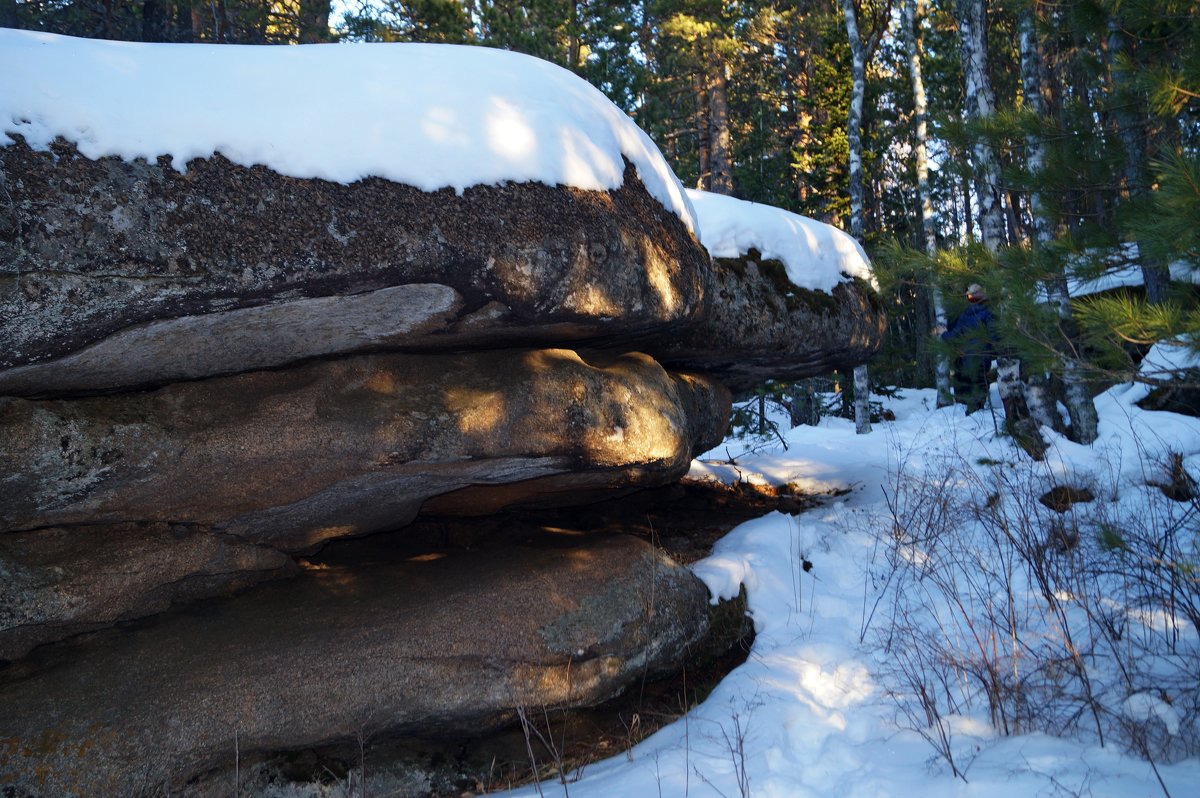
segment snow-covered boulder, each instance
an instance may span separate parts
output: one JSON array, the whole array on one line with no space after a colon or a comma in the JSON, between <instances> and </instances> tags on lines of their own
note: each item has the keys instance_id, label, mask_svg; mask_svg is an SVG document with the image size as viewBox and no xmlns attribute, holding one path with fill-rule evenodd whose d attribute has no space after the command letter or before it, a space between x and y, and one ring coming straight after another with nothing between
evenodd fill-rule
<instances>
[{"instance_id":1,"label":"snow-covered boulder","mask_svg":"<svg viewBox=\"0 0 1200 798\"><path fill-rule=\"evenodd\" d=\"M243 752L291 750L342 739L380 702L388 731L483 724L529 704L586 703L613 693L644 665L675 658L702 630L706 602L694 579L680 577L646 595L613 587L655 557L632 545L556 551L543 579L511 556L470 601L456 603L455 588L477 583L473 572L406 594L362 561L294 587L261 584L217 613L219 621L172 611L146 630L108 630L71 647L32 647L301 570L307 556L330 539L405 528L417 513L472 515L515 505L572 504L675 480L722 437L730 414L725 380L799 376L867 357L878 343L878 315L863 285L821 265L826 245L739 257L717 269L699 240L692 204L652 142L599 92L568 72L523 56L475 48L408 46L255 48L131 45L0 30L0 587L0 658L21 660L0 676L0 739L18 740L17 790L45 771L113 796L169 786L216 764L240 729ZM500 612L506 628L457 638L466 620ZM433 635L415 611L398 627L418 597L446 610ZM538 638L511 657L510 624ZM819 281L790 270L794 259L819 268ZM596 610L581 622L570 607ZM408 666L415 646L427 660Z\"/></svg>"},{"instance_id":2,"label":"snow-covered boulder","mask_svg":"<svg viewBox=\"0 0 1200 798\"><path fill-rule=\"evenodd\" d=\"M0 99L0 287L0 394L36 395L107 391L284 365L308 358L391 348L432 349L603 341L607 347L637 343L692 367L723 371L734 381L799 376L866 359L878 344L877 321L848 280L870 274L860 247L835 229L765 206L683 190L652 141L597 90L565 70L527 56L485 49L426 45L222 48L90 41L0 29L0 74L8 78ZM779 284L715 273L693 230L718 259L755 252L782 263L788 277ZM806 313L811 303L780 303L779 289L817 297L820 313ZM337 107L311 99L337 96Z\"/></svg>"},{"instance_id":3,"label":"snow-covered boulder","mask_svg":"<svg viewBox=\"0 0 1200 798\"><path fill-rule=\"evenodd\" d=\"M715 374L734 389L754 386L770 379L797 379L826 373L835 368L847 369L868 360L881 347L886 329L886 315L875 294L875 279L864 251L853 238L832 226L773 207L704 192L687 191L695 209L700 238L716 261L706 288L707 310L696 322L677 334L666 336L652 348L656 356L673 367Z\"/></svg>"},{"instance_id":4,"label":"snow-covered boulder","mask_svg":"<svg viewBox=\"0 0 1200 798\"><path fill-rule=\"evenodd\" d=\"M709 259L693 237L690 204L660 152L638 127L597 90L570 72L526 55L480 48L398 45L281 48L130 44L0 30L0 175L6 196L0 210L0 393L19 394L104 390L271 367L309 357L385 348L460 348L515 343L559 344L600 336L621 338L680 325L700 312Z\"/></svg>"}]
</instances>

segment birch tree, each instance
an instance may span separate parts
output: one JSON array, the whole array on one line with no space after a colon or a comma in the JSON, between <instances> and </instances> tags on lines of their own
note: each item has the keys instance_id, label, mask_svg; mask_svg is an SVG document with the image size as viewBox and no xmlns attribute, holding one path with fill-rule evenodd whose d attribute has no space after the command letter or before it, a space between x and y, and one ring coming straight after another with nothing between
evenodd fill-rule
<instances>
[{"instance_id":1,"label":"birch tree","mask_svg":"<svg viewBox=\"0 0 1200 798\"><path fill-rule=\"evenodd\" d=\"M967 120L978 124L994 117L995 101L988 68L985 0L957 0ZM1006 242L1006 224L1004 216L1000 165L997 153L985 136L977 132L972 145L973 172L981 240L987 249L995 254ZM1040 434L1039 423L1031 417L1025 385L1021 377L1021 363L1016 357L1001 353L997 358L997 385L1011 432L1031 455L1040 460L1046 445Z\"/></svg>"},{"instance_id":2,"label":"birch tree","mask_svg":"<svg viewBox=\"0 0 1200 798\"><path fill-rule=\"evenodd\" d=\"M1043 119L1047 113L1043 94L1042 67L1042 53L1037 33L1034 7L1030 5L1022 10L1018 19L1021 78L1025 104L1033 115ZM1098 436L1098 418L1094 403L1073 353L1065 352L1060 357L1065 393L1064 399L1071 421L1072 437L1080 443L1091 444ZM1069 344L1073 337L1074 325L1065 275L1056 269L1045 277L1043 286ZM1032 245L1035 258L1056 235L1041 191L1034 190L1029 201L1034 232ZM1045 143L1036 132L1027 135L1027 168L1030 173L1036 175L1044 168L1047 156Z\"/></svg>"},{"instance_id":3,"label":"birch tree","mask_svg":"<svg viewBox=\"0 0 1200 798\"><path fill-rule=\"evenodd\" d=\"M986 13L984 0L957 0L962 60L965 84L965 109L968 120L978 122L991 118L995 113L995 98L988 70L988 58L986 44ZM995 252L1006 243L1006 229L1003 207L999 159L994 149L984 136L976 135L972 146L974 180L981 240L990 251Z\"/></svg>"},{"instance_id":4,"label":"birch tree","mask_svg":"<svg viewBox=\"0 0 1200 798\"><path fill-rule=\"evenodd\" d=\"M850 234L861 243L865 235L863 189L862 144L861 128L866 76L865 72L866 54L878 42L878 33L873 38L870 47L865 47L860 35L856 8L853 0L842 0L842 7L852 58L852 91L848 115L847 134L849 151ZM859 365L854 370L855 411L856 433L865 435L871 431L869 412L869 373L866 365Z\"/></svg>"},{"instance_id":5,"label":"birch tree","mask_svg":"<svg viewBox=\"0 0 1200 798\"><path fill-rule=\"evenodd\" d=\"M905 43L913 92L915 129L914 148L922 224L926 253L932 263L937 251L937 240L929 178L927 147L927 101L923 78L919 42L917 34L917 0L903 0L902 7L901 33ZM935 379L938 407L946 407L953 403L950 386L950 365L948 356L942 351L936 356ZM931 280L929 284L929 294L936 329L946 329L948 322L943 298L939 287Z\"/></svg>"}]
</instances>

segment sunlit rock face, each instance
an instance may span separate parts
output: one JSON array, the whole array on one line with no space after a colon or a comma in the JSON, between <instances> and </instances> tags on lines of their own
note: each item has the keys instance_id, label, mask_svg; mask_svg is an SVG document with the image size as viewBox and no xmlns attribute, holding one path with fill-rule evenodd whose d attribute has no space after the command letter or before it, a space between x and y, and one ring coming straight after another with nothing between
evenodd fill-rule
<instances>
[{"instance_id":1,"label":"sunlit rock face","mask_svg":"<svg viewBox=\"0 0 1200 798\"><path fill-rule=\"evenodd\" d=\"M427 498L471 485L520 482L550 476L603 474L626 486L660 484L686 473L692 454L718 444L724 431L729 395L719 384L699 378L674 377L646 355L603 356L592 364L572 350L507 350L455 355L374 355L318 362L278 372L260 372L174 384L154 391L75 399L0 399L0 466L9 487L0 498L0 524L6 529L32 529L47 525L147 522L206 525L221 533L288 551L308 550L328 538L391 529L410 521ZM687 412L694 406L718 408L704 416Z\"/></svg>"},{"instance_id":2,"label":"sunlit rock face","mask_svg":"<svg viewBox=\"0 0 1200 798\"><path fill-rule=\"evenodd\" d=\"M696 577L639 539L618 535L574 547L530 545L371 564L354 568L327 566L188 613L176 613L148 627L99 635L78 651L46 650L22 663L20 678L0 681L0 733L5 781L18 795L79 796L159 794L229 796L236 756L248 763L258 752L300 749L350 738L358 731L470 736L513 719L516 709L592 705L668 665L708 630L707 591Z\"/></svg>"},{"instance_id":3,"label":"sunlit rock face","mask_svg":"<svg viewBox=\"0 0 1200 798\"><path fill-rule=\"evenodd\" d=\"M681 326L701 313L710 259L678 217L648 195L631 166L620 189L604 192L523 183L430 192L373 177L349 185L283 176L263 167L247 168L216 157L192 161L184 174L163 163L85 158L65 142L52 153L32 150L19 143L0 148L0 169L10 201L0 207L0 393L18 395L99 391L271 367L310 357L395 347L426 349L532 343L560 345L591 338L621 339Z\"/></svg>"}]
</instances>

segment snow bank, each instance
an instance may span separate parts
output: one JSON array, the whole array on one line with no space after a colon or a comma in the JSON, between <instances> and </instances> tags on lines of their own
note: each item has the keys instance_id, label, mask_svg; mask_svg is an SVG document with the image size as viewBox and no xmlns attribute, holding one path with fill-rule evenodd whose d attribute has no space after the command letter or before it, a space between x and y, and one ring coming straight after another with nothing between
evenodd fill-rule
<instances>
[{"instance_id":1,"label":"snow bank","mask_svg":"<svg viewBox=\"0 0 1200 798\"><path fill-rule=\"evenodd\" d=\"M12 144L11 134L21 134L31 146L44 150L58 135L75 144L86 157L156 158L165 155L182 171L189 160L219 154L243 166L264 165L284 175L349 183L373 175L432 191L448 187L461 192L470 185L533 181L598 191L622 185L625 155L635 166L648 191L694 230L692 210L679 182L653 142L601 92L569 71L529 56L486 48L419 44L363 44L296 46L223 46L99 41L0 29L0 146Z\"/></svg>"},{"instance_id":2,"label":"snow bank","mask_svg":"<svg viewBox=\"0 0 1200 798\"><path fill-rule=\"evenodd\" d=\"M929 595L920 584L894 577L881 543L892 527L891 505L898 501L896 474L941 476L948 463L986 475L1023 457L987 411L966 416L961 406L938 409L934 390L909 390L881 400L896 420L880 423L869 436L856 435L853 422L832 416L785 433L786 445L731 439L693 463L692 477L849 491L797 516L775 513L742 524L717 543L710 557L691 565L715 597L730 597L744 585L757 635L747 661L731 672L698 707L624 754L577 771L566 786L549 781L511 793L513 798L643 796L714 798L751 795L761 798L1005 798L1012 796L1094 795L1116 798L1193 794L1200 775L1200 758L1152 765L1122 752L1119 744L1030 733L1002 736L990 724L985 701L944 716L949 744L967 776L959 781L921 735L936 733L902 714L888 692L906 687L895 682L897 651L886 646L891 595L912 590L917 602ZM1174 504L1146 485L1147 430L1155 430L1182 454L1200 453L1200 419L1141 410L1129 404L1119 386L1099 398L1102 440L1091 448L1057 438L1051 461L1029 469L1034 495L1054 484L1105 483L1122 495L1097 492L1118 518ZM1181 711L1157 693L1141 692L1116 699L1117 709L1131 720L1157 720L1167 732L1182 731ZM1088 671L1099 685L1108 665L1098 656ZM1196 633L1180 625L1180 645L1195 646ZM985 483L949 483L953 492L966 491ZM976 535L979 531L967 520L955 534ZM1018 596L1033 590L1017 579ZM1177 505L1176 518L1191 512L1185 505ZM985 561L992 550L975 547Z\"/></svg>"},{"instance_id":3,"label":"snow bank","mask_svg":"<svg viewBox=\"0 0 1200 798\"><path fill-rule=\"evenodd\" d=\"M874 284L875 280L866 254L857 241L837 228L775 207L741 200L731 197L688 189L687 194L696 212L701 242L715 258L736 258L756 248L765 259L779 260L785 265L789 280L799 287L826 292L852 277L859 277Z\"/></svg>"}]
</instances>

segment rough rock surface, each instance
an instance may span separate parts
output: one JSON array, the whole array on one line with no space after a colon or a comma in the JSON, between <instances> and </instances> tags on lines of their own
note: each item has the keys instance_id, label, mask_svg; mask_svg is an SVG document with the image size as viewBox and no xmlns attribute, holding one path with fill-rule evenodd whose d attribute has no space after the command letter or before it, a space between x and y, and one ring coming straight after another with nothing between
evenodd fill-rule
<instances>
[{"instance_id":1,"label":"rough rock surface","mask_svg":"<svg viewBox=\"0 0 1200 798\"><path fill-rule=\"evenodd\" d=\"M720 259L711 273L706 293L710 301L705 314L695 323L680 332L652 337L644 346L668 367L713 374L734 390L752 387L770 379L789 380L820 375L837 368L847 369L867 361L882 345L886 330L886 316L872 289L860 281L841 283L830 294L798 288L788 282L783 264L776 261L762 261L754 253L742 259Z\"/></svg>"},{"instance_id":2,"label":"rough rock surface","mask_svg":"<svg viewBox=\"0 0 1200 798\"><path fill-rule=\"evenodd\" d=\"M188 795L187 778L228 764L236 751L286 750L351 739L360 728L467 734L511 718L518 706L590 706L674 659L707 629L707 591L697 578L634 537L590 538L573 548L514 547L344 569L326 567L130 631L90 640L86 658L53 648L0 683L0 769L22 796L134 795L169 786L171 795Z\"/></svg>"},{"instance_id":3,"label":"rough rock surface","mask_svg":"<svg viewBox=\"0 0 1200 798\"><path fill-rule=\"evenodd\" d=\"M168 609L171 603L231 592L241 587L294 572L295 562L283 552L204 531L189 525L152 524L55 527L35 531L0 534L0 660L13 660L28 653L34 646Z\"/></svg>"},{"instance_id":4,"label":"rough rock surface","mask_svg":"<svg viewBox=\"0 0 1200 798\"><path fill-rule=\"evenodd\" d=\"M431 193L373 177L351 185L285 177L262 167L244 168L218 157L192 161L182 174L165 164L86 158L64 141L51 153L33 151L20 141L0 149L0 320L0 394L22 395L108 389L268 367L310 356L392 347L414 348L492 346L500 341L557 345L599 336L620 338L681 325L701 311L709 259L681 221L647 194L631 166L619 190L599 192L527 183Z\"/></svg>"},{"instance_id":5,"label":"rough rock surface","mask_svg":"<svg viewBox=\"0 0 1200 798\"><path fill-rule=\"evenodd\" d=\"M596 475L619 476L626 487L661 484L684 475L693 454L716 444L724 433L728 393L717 384L698 378L674 378L646 355L606 356L595 366L568 349L443 355L373 355L321 362L278 372L259 372L169 385L156 391L70 400L0 399L0 529L29 529L49 525L143 522L192 523L285 550L304 550L329 538L394 528L409 522L426 499L473 484L504 484L555 475L580 474L585 485L595 484ZM695 407L717 408L697 417L688 416Z\"/></svg>"},{"instance_id":6,"label":"rough rock surface","mask_svg":"<svg viewBox=\"0 0 1200 798\"><path fill-rule=\"evenodd\" d=\"M19 141L0 150L0 661L0 743L0 786L37 796L205 793L235 750L281 752L346 741L369 723L386 733L453 734L504 721L522 704L593 704L678 654L706 629L706 593L696 579L643 544L620 536L569 548L504 547L442 557L313 565L302 559L330 540L401 528L419 512L473 516L512 506L575 504L672 481L686 473L692 456L719 443L729 422L729 384L805 376L864 361L882 343L883 315L858 283L823 295L794 289L776 265L748 258L714 264L682 223L649 196L629 167L622 189L602 193L524 183L428 193L376 178L348 185L290 178L213 157L178 173L166 164L83 158L69 143L36 153Z\"/></svg>"}]
</instances>

